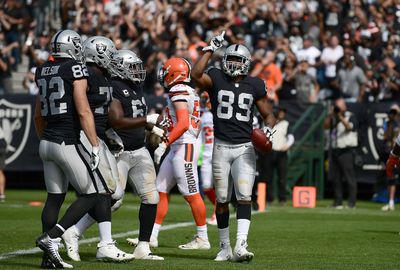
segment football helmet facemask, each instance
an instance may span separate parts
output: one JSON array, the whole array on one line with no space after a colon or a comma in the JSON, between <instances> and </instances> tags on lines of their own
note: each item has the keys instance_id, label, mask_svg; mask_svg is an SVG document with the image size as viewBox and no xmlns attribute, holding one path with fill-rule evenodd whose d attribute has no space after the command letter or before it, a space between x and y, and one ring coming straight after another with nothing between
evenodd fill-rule
<instances>
[{"instance_id":1,"label":"football helmet facemask","mask_svg":"<svg viewBox=\"0 0 400 270\"><path fill-rule=\"evenodd\" d=\"M222 60L222 65L224 73L232 77L243 75L247 75L249 71L251 60L251 55L249 50L245 46L238 44L234 44L229 46L226 50Z\"/></svg>"},{"instance_id":2,"label":"football helmet facemask","mask_svg":"<svg viewBox=\"0 0 400 270\"><path fill-rule=\"evenodd\" d=\"M118 50L113 56L110 67L110 73L115 74L119 77L123 79L127 79L133 81L131 82L139 83L144 81L146 76L146 70L144 69L142 60L133 52L129 50Z\"/></svg>"}]
</instances>

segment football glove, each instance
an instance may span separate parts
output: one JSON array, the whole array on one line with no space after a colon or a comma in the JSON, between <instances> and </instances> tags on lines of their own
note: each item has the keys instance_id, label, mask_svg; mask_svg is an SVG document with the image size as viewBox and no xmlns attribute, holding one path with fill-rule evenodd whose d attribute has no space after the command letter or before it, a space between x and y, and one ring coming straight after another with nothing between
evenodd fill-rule
<instances>
[{"instance_id":1,"label":"football glove","mask_svg":"<svg viewBox=\"0 0 400 270\"><path fill-rule=\"evenodd\" d=\"M263 129L263 131L268 139L272 142L273 140L273 135L276 131L275 129L273 132L272 128L271 128L267 126L266 125Z\"/></svg>"},{"instance_id":2,"label":"football glove","mask_svg":"<svg viewBox=\"0 0 400 270\"><path fill-rule=\"evenodd\" d=\"M205 52L209 51L214 52L217 50L222 47L224 40L225 31L223 31L220 35L214 36L211 40L209 46L203 48L202 51Z\"/></svg>"},{"instance_id":3,"label":"football glove","mask_svg":"<svg viewBox=\"0 0 400 270\"><path fill-rule=\"evenodd\" d=\"M154 155L154 160L155 164L159 165L162 157L164 154L167 148L167 144L165 142L161 142L163 143L160 143L157 149L155 150Z\"/></svg>"},{"instance_id":4,"label":"football glove","mask_svg":"<svg viewBox=\"0 0 400 270\"><path fill-rule=\"evenodd\" d=\"M117 159L121 153L124 151L124 146L122 140L115 131L111 128L110 128L105 131L106 139L106 143L110 150Z\"/></svg>"},{"instance_id":5,"label":"football glove","mask_svg":"<svg viewBox=\"0 0 400 270\"><path fill-rule=\"evenodd\" d=\"M172 125L172 121L170 120L171 119L165 116L163 116L163 118L158 124L158 126L160 126L167 129Z\"/></svg>"},{"instance_id":6,"label":"football glove","mask_svg":"<svg viewBox=\"0 0 400 270\"><path fill-rule=\"evenodd\" d=\"M147 115L146 120L147 123L155 125L157 124L159 116L160 116L160 115L156 113L154 114Z\"/></svg>"},{"instance_id":7,"label":"football glove","mask_svg":"<svg viewBox=\"0 0 400 270\"><path fill-rule=\"evenodd\" d=\"M93 146L92 148L91 159L91 163L90 163L92 171L96 170L99 164L100 160L99 151L100 151L100 147L98 146Z\"/></svg>"},{"instance_id":8,"label":"football glove","mask_svg":"<svg viewBox=\"0 0 400 270\"><path fill-rule=\"evenodd\" d=\"M151 128L151 133L154 134L163 139L165 134L165 131L163 129L156 126L153 126L152 130Z\"/></svg>"},{"instance_id":9,"label":"football glove","mask_svg":"<svg viewBox=\"0 0 400 270\"><path fill-rule=\"evenodd\" d=\"M386 174L388 178L393 178L394 176L394 169L395 167L400 168L400 159L399 157L392 154L391 153L386 163Z\"/></svg>"}]
</instances>

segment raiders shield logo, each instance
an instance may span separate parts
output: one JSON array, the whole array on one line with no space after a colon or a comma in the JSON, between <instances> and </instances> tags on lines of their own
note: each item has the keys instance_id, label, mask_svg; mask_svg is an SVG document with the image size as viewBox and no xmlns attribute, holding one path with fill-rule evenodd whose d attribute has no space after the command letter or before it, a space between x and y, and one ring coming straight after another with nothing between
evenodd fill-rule
<instances>
[{"instance_id":1,"label":"raiders shield logo","mask_svg":"<svg viewBox=\"0 0 400 270\"><path fill-rule=\"evenodd\" d=\"M104 54L107 48L108 47L104 44L100 43L101 44L96 44L96 49L99 54Z\"/></svg>"},{"instance_id":2,"label":"raiders shield logo","mask_svg":"<svg viewBox=\"0 0 400 270\"><path fill-rule=\"evenodd\" d=\"M6 165L12 163L21 153L26 145L29 134L31 122L31 104L15 104L10 102L5 99L0 99L0 139L4 139L6 141L7 147Z\"/></svg>"}]
</instances>

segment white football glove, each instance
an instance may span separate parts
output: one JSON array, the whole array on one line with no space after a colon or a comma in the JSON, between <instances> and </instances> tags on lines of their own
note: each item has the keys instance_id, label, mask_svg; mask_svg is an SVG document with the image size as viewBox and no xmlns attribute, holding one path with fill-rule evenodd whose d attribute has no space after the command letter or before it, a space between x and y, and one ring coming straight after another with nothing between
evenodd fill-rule
<instances>
[{"instance_id":1,"label":"white football glove","mask_svg":"<svg viewBox=\"0 0 400 270\"><path fill-rule=\"evenodd\" d=\"M266 125L263 129L263 131L266 135L266 136L272 143L273 139L273 134L277 131L275 130L271 130L273 129L267 126Z\"/></svg>"},{"instance_id":2,"label":"white football glove","mask_svg":"<svg viewBox=\"0 0 400 270\"><path fill-rule=\"evenodd\" d=\"M157 124L159 125L157 126L160 126L168 129L172 124L172 121L170 120L171 119L165 116L163 116L163 118L161 122Z\"/></svg>"},{"instance_id":3,"label":"white football glove","mask_svg":"<svg viewBox=\"0 0 400 270\"><path fill-rule=\"evenodd\" d=\"M157 121L159 117L159 114L156 113L154 114L147 115L146 120L147 123L155 125L157 124Z\"/></svg>"},{"instance_id":4,"label":"white football glove","mask_svg":"<svg viewBox=\"0 0 400 270\"><path fill-rule=\"evenodd\" d=\"M151 133L156 135L161 138L163 138L165 133L164 130L156 126L152 126L154 127L152 128Z\"/></svg>"},{"instance_id":5,"label":"white football glove","mask_svg":"<svg viewBox=\"0 0 400 270\"><path fill-rule=\"evenodd\" d=\"M100 148L99 146L93 146L92 149L91 158L91 162L90 164L92 171L96 170L99 164L100 160L99 154Z\"/></svg>"},{"instance_id":6,"label":"white football glove","mask_svg":"<svg viewBox=\"0 0 400 270\"><path fill-rule=\"evenodd\" d=\"M220 35L214 36L211 40L209 46L203 48L202 51L205 52L209 51L214 52L220 48L222 47L224 39L225 31L223 31Z\"/></svg>"},{"instance_id":7,"label":"white football glove","mask_svg":"<svg viewBox=\"0 0 400 270\"><path fill-rule=\"evenodd\" d=\"M165 152L167 148L167 146L165 142L161 142L163 143L160 143L157 149L155 150L154 155L154 161L158 166L160 163L161 159Z\"/></svg>"}]
</instances>

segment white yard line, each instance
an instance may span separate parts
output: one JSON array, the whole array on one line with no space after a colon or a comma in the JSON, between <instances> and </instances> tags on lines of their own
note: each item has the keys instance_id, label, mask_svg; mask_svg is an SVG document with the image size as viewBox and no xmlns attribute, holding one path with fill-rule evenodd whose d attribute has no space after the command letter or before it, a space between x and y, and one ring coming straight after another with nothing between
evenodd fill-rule
<instances>
[{"instance_id":1,"label":"white yard line","mask_svg":"<svg viewBox=\"0 0 400 270\"><path fill-rule=\"evenodd\" d=\"M36 248L25 249L21 250L17 250L12 252L4 253L0 254L0 260L3 260L14 257L24 255L40 253L41 251L40 249L36 247ZM188 227L194 225L194 222L181 222L179 223L170 224L166 225L163 225L160 230L162 231L171 230L178 228ZM129 231L121 233L113 234L113 238L117 239L118 238L122 238L130 236L136 236L139 234L139 230L135 230L133 231ZM86 244L95 243L99 241L99 237L93 237L91 238L83 239L78 242L81 244ZM264 212L253 212L252 215L260 214ZM230 218L234 218L237 214L232 214L231 213Z\"/></svg>"}]
</instances>

